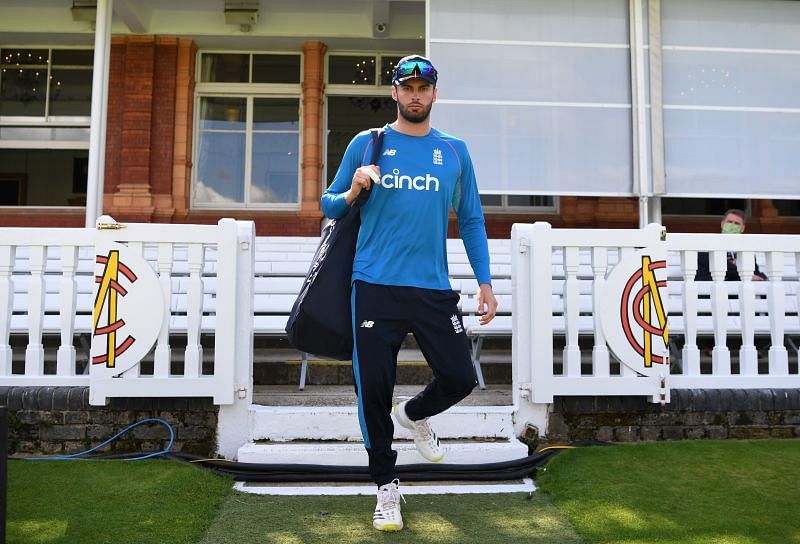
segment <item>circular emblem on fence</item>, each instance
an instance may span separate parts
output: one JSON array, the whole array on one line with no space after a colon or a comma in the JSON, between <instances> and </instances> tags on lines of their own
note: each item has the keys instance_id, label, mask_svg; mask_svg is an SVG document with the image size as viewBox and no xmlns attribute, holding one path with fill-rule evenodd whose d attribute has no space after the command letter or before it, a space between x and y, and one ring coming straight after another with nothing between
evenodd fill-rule
<instances>
[{"instance_id":1,"label":"circular emblem on fence","mask_svg":"<svg viewBox=\"0 0 800 544\"><path fill-rule=\"evenodd\" d=\"M608 276L601 306L600 315L603 330L610 348L622 363L644 375L653 376L668 372L669 358L669 344L667 315L667 265L663 250L645 248L620 261Z\"/></svg>"},{"instance_id":2,"label":"circular emblem on fence","mask_svg":"<svg viewBox=\"0 0 800 544\"><path fill-rule=\"evenodd\" d=\"M91 347L92 374L109 377L120 375L134 366L150 351L158 337L164 317L164 306L162 290L157 277L150 265L137 253L126 246L113 242L98 242L96 246L95 282L93 318L93 333Z\"/></svg>"}]
</instances>

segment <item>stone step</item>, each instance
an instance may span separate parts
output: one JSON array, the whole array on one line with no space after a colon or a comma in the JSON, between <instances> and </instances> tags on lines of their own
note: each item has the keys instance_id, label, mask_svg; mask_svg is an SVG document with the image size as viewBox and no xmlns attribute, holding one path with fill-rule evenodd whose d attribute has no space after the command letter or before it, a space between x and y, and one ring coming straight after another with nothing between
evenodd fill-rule
<instances>
[{"instance_id":1,"label":"stone step","mask_svg":"<svg viewBox=\"0 0 800 544\"><path fill-rule=\"evenodd\" d=\"M296 440L340 441L351 442L362 441L362 436L358 420L358 411L356 405L342 406L267 406L252 404L249 411L249 422L250 440L255 441L286 442ZM513 406L472 406L459 404L442 413L429 419L441 439L488 439L493 438L510 440L514 438ZM404 428L395 424L395 438L409 440L412 435Z\"/></svg>"},{"instance_id":2,"label":"stone step","mask_svg":"<svg viewBox=\"0 0 800 544\"><path fill-rule=\"evenodd\" d=\"M298 352L291 354L284 354L289 358L283 359L259 360L258 356L254 357L253 378L255 384L270 385L299 384L301 362ZM353 384L352 365L350 361L342 361L320 360L311 358L308 362L306 382L309 385L320 385ZM398 384L428 384L432 379L432 373L422 355L409 352L398 358L396 380ZM482 370L486 383L511 383L511 366L510 351L498 357L490 357L482 362Z\"/></svg>"},{"instance_id":3,"label":"stone step","mask_svg":"<svg viewBox=\"0 0 800 544\"><path fill-rule=\"evenodd\" d=\"M275 464L302 464L348 466L368 466L368 457L362 442L303 441L282 443L270 442L249 442L239 449L237 458L239 462ZM446 450L444 464L480 464L510 461L523 458L528 455L528 447L517 439L498 440L488 441L462 440L452 441L442 440ZM435 465L421 457L410 440L395 440L392 447L398 452L397 465L425 463Z\"/></svg>"},{"instance_id":4,"label":"stone step","mask_svg":"<svg viewBox=\"0 0 800 544\"><path fill-rule=\"evenodd\" d=\"M357 406L357 399L353 385L310 385L300 391L295 383L294 385L254 385L253 403L268 406ZM460 402L458 406L508 406L512 404L512 389L510 384L487 384L487 388L483 390L477 388L466 398ZM412 397L424 388L420 385L396 385L394 391L393 404Z\"/></svg>"}]
</instances>

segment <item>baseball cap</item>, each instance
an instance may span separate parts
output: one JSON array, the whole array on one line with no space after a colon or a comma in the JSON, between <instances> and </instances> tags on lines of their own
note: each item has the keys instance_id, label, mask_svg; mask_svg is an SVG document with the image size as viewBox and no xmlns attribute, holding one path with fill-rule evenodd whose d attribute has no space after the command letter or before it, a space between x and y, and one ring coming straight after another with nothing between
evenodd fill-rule
<instances>
[{"instance_id":1,"label":"baseball cap","mask_svg":"<svg viewBox=\"0 0 800 544\"><path fill-rule=\"evenodd\" d=\"M418 55L411 55L403 58L397 63L392 79L392 84L397 85L402 83L407 80L414 78L422 78L435 86L438 78L438 73L430 60L425 57Z\"/></svg>"}]
</instances>

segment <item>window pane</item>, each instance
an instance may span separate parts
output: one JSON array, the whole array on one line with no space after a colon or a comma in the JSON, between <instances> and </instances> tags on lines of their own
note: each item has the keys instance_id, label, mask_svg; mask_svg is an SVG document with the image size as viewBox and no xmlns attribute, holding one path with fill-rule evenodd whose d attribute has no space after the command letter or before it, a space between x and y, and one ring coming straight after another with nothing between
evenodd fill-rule
<instances>
[{"instance_id":1,"label":"window pane","mask_svg":"<svg viewBox=\"0 0 800 544\"><path fill-rule=\"evenodd\" d=\"M46 67L34 68L15 68L3 68L0 74L0 116L45 116L45 104L47 72Z\"/></svg>"},{"instance_id":2,"label":"window pane","mask_svg":"<svg viewBox=\"0 0 800 544\"><path fill-rule=\"evenodd\" d=\"M632 191L631 150L631 116L629 108L520 107L512 105L471 105L468 109L454 104L438 102L433 109L437 128L464 139L469 147L480 188L494 192L535 192L539 194L590 194L601 195L628 194ZM510 166L498 169L497 164Z\"/></svg>"},{"instance_id":3,"label":"window pane","mask_svg":"<svg viewBox=\"0 0 800 544\"><path fill-rule=\"evenodd\" d=\"M253 55L253 70L252 79L253 83L300 83L300 55Z\"/></svg>"},{"instance_id":4,"label":"window pane","mask_svg":"<svg viewBox=\"0 0 800 544\"><path fill-rule=\"evenodd\" d=\"M628 1L618 0L439 0L429 3L430 53L440 72L440 96L433 113L437 127L466 140L470 149L481 189L497 193L624 195L632 193L629 27ZM491 42L478 45L473 40Z\"/></svg>"},{"instance_id":5,"label":"window pane","mask_svg":"<svg viewBox=\"0 0 800 544\"><path fill-rule=\"evenodd\" d=\"M329 56L328 84L366 85L374 86L376 83L376 73L375 56Z\"/></svg>"},{"instance_id":6,"label":"window pane","mask_svg":"<svg viewBox=\"0 0 800 544\"><path fill-rule=\"evenodd\" d=\"M375 127L381 127L395 119L397 110L395 103L389 96L384 97L372 96L329 96L327 112L328 118L327 161L327 184L331 183L338 169L347 146L353 137L358 133L363 130Z\"/></svg>"},{"instance_id":7,"label":"window pane","mask_svg":"<svg viewBox=\"0 0 800 544\"><path fill-rule=\"evenodd\" d=\"M430 38L474 39L521 41L539 41L627 43L628 23L628 2L624 0L529 0L519 1L497 0L439 0L430 3Z\"/></svg>"},{"instance_id":8,"label":"window pane","mask_svg":"<svg viewBox=\"0 0 800 544\"><path fill-rule=\"evenodd\" d=\"M55 66L93 66L93 50L89 49L87 50L53 50L52 55L52 64Z\"/></svg>"},{"instance_id":9,"label":"window pane","mask_svg":"<svg viewBox=\"0 0 800 544\"><path fill-rule=\"evenodd\" d=\"M391 85L391 81L397 62L403 57L395 56L388 57L384 55L381 59L381 64L380 85Z\"/></svg>"},{"instance_id":10,"label":"window pane","mask_svg":"<svg viewBox=\"0 0 800 544\"><path fill-rule=\"evenodd\" d=\"M779 0L743 1L717 0L671 0L662 4L663 45L670 45L771 49L800 49L800 33L796 30L800 24L800 9L796 3Z\"/></svg>"},{"instance_id":11,"label":"window pane","mask_svg":"<svg viewBox=\"0 0 800 544\"><path fill-rule=\"evenodd\" d=\"M201 99L200 126L200 130L245 130L246 114L246 98L230 97L213 98L205 97Z\"/></svg>"},{"instance_id":12,"label":"window pane","mask_svg":"<svg viewBox=\"0 0 800 544\"><path fill-rule=\"evenodd\" d=\"M747 200L743 199L722 199L700 198L662 198L661 203L663 215L706 215L717 216L721 219L724 213L730 209L736 209L747 210Z\"/></svg>"},{"instance_id":13,"label":"window pane","mask_svg":"<svg viewBox=\"0 0 800 544\"><path fill-rule=\"evenodd\" d=\"M800 107L800 95L797 91L800 86L800 55L729 52L679 51L665 51L664 58L664 103L672 105L795 108Z\"/></svg>"},{"instance_id":14,"label":"window pane","mask_svg":"<svg viewBox=\"0 0 800 544\"><path fill-rule=\"evenodd\" d=\"M275 133L255 133L253 137L252 179L250 197L251 203L298 203L298 182L299 178L298 163L299 138L297 134Z\"/></svg>"},{"instance_id":15,"label":"window pane","mask_svg":"<svg viewBox=\"0 0 800 544\"><path fill-rule=\"evenodd\" d=\"M791 197L798 194L800 163L800 114L744 111L665 110L664 115L667 192L677 196L682 195L741 197L755 195Z\"/></svg>"},{"instance_id":16,"label":"window pane","mask_svg":"<svg viewBox=\"0 0 800 544\"><path fill-rule=\"evenodd\" d=\"M0 149L0 206L26 205L31 206L85 206L86 180L86 168L88 164L88 150L11 149Z\"/></svg>"},{"instance_id":17,"label":"window pane","mask_svg":"<svg viewBox=\"0 0 800 544\"><path fill-rule=\"evenodd\" d=\"M49 127L43 126L39 127L35 126L30 127L20 126L8 126L4 127L0 127L0 140L45 141L66 141L89 142L89 135L90 129L87 127Z\"/></svg>"},{"instance_id":18,"label":"window pane","mask_svg":"<svg viewBox=\"0 0 800 544\"><path fill-rule=\"evenodd\" d=\"M502 206L502 195L480 195L480 200L483 206Z\"/></svg>"},{"instance_id":19,"label":"window pane","mask_svg":"<svg viewBox=\"0 0 800 544\"><path fill-rule=\"evenodd\" d=\"M202 54L201 82L238 82L247 83L249 80L249 54Z\"/></svg>"},{"instance_id":20,"label":"window pane","mask_svg":"<svg viewBox=\"0 0 800 544\"><path fill-rule=\"evenodd\" d=\"M72 70L52 68L51 73L52 77L50 87L50 108L49 115L91 115L92 70Z\"/></svg>"},{"instance_id":21,"label":"window pane","mask_svg":"<svg viewBox=\"0 0 800 544\"><path fill-rule=\"evenodd\" d=\"M515 207L534 207L553 206L553 196L528 195L507 195L508 206Z\"/></svg>"},{"instance_id":22,"label":"window pane","mask_svg":"<svg viewBox=\"0 0 800 544\"><path fill-rule=\"evenodd\" d=\"M298 130L299 126L299 99L254 99L253 124L254 130Z\"/></svg>"},{"instance_id":23,"label":"window pane","mask_svg":"<svg viewBox=\"0 0 800 544\"><path fill-rule=\"evenodd\" d=\"M773 204L778 210L780 216L793 216L795 217L800 216L800 200L773 200Z\"/></svg>"},{"instance_id":24,"label":"window pane","mask_svg":"<svg viewBox=\"0 0 800 544\"><path fill-rule=\"evenodd\" d=\"M194 199L196 203L205 204L231 204L244 202L244 167L245 133L201 132L198 156L198 171Z\"/></svg>"},{"instance_id":25,"label":"window pane","mask_svg":"<svg viewBox=\"0 0 800 544\"><path fill-rule=\"evenodd\" d=\"M437 66L443 83L449 81L446 99L580 102L628 104L630 99L629 51L624 48L603 48L548 46L447 44L436 44ZM480 77L475 77L476 66L480 67Z\"/></svg>"},{"instance_id":26,"label":"window pane","mask_svg":"<svg viewBox=\"0 0 800 544\"><path fill-rule=\"evenodd\" d=\"M46 66L48 61L48 49L2 49L0 52L0 62L4 67L8 65L13 66L28 66L33 65L42 66Z\"/></svg>"},{"instance_id":27,"label":"window pane","mask_svg":"<svg viewBox=\"0 0 800 544\"><path fill-rule=\"evenodd\" d=\"M800 141L800 101L796 90L800 83L800 32L800 3L765 0L758 2L722 2L718 0L675 0L663 3L664 83L664 133L667 193L677 196L717 197L795 197L800 183L800 156L797 152Z\"/></svg>"}]
</instances>

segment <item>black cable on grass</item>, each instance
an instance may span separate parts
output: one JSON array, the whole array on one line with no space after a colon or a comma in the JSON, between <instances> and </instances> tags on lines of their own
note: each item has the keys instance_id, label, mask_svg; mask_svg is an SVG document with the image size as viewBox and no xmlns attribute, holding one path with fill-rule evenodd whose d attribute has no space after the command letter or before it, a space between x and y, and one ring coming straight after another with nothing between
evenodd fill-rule
<instances>
[{"instance_id":1,"label":"black cable on grass","mask_svg":"<svg viewBox=\"0 0 800 544\"><path fill-rule=\"evenodd\" d=\"M367 466L346 466L328 465L243 463L221 459L210 459L199 456L181 453L175 453L168 457L199 465L218 473L233 477L235 481L255 482L371 482ZM398 465L395 470L400 479L406 481L445 481L449 480L470 481L496 481L517 479L532 476L538 468L563 449L569 449L585 445L601 444L592 442L549 446L526 457L510 461L480 464L435 464L429 463L405 465Z\"/></svg>"}]
</instances>

